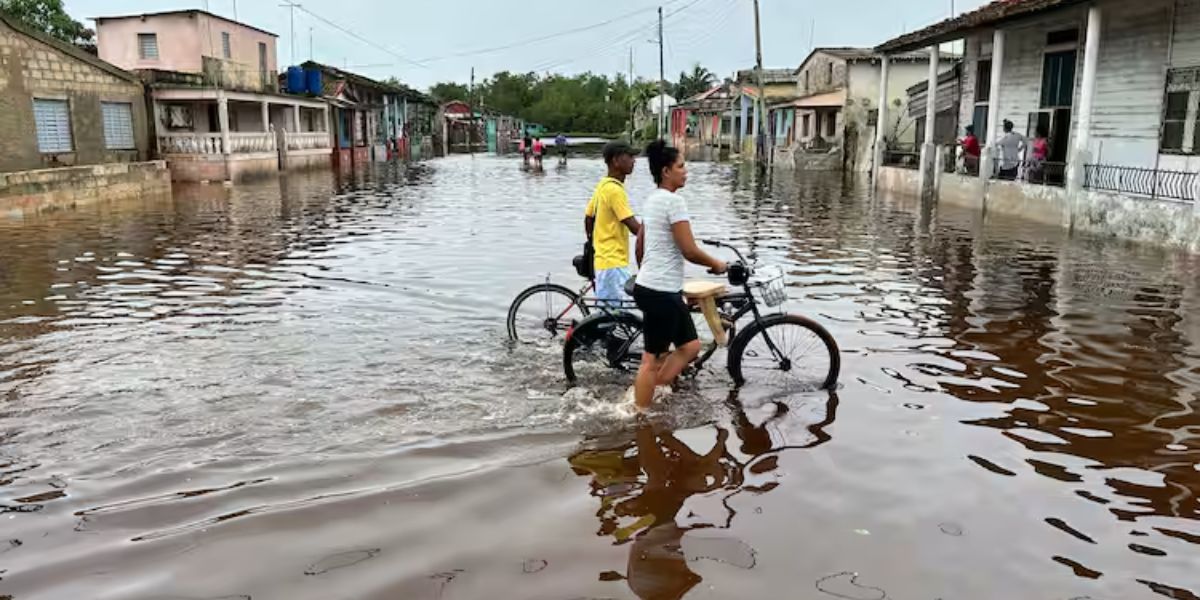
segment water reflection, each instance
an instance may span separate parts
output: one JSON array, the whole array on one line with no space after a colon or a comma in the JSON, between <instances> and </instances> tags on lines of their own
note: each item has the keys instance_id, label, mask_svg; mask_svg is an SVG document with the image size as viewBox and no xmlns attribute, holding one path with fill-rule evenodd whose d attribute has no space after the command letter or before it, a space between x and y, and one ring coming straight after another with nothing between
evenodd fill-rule
<instances>
[{"instance_id":1,"label":"water reflection","mask_svg":"<svg viewBox=\"0 0 1200 600\"><path fill-rule=\"evenodd\" d=\"M681 599L703 580L688 564L706 559L752 570L756 563L756 551L734 536L685 537L689 532L731 529L739 510L734 506L739 495L765 495L780 486L778 453L814 448L832 439L825 429L836 420L837 394L829 394L825 405L792 397L803 406L795 413L809 413L814 406L822 417L797 427L792 406L780 399L760 399L751 416L734 391L728 398L729 422L702 429L691 429L686 443L670 425L642 417L629 443L582 451L568 459L574 474L590 478L591 495L600 501L598 535L630 548L626 573L606 572L599 574L602 581L624 580L637 597L647 600ZM730 429L738 439L730 443Z\"/></svg>"}]
</instances>

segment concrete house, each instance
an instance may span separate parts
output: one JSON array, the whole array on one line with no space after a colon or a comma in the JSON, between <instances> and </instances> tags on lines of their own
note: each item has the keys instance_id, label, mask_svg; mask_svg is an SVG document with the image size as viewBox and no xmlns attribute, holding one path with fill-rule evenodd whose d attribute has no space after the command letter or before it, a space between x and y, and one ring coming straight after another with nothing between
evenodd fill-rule
<instances>
[{"instance_id":1,"label":"concrete house","mask_svg":"<svg viewBox=\"0 0 1200 600\"><path fill-rule=\"evenodd\" d=\"M163 164L145 162L150 156L150 136L141 82L133 75L68 44L29 29L14 19L0 12L0 130L0 206L7 210L38 210L47 206L69 206L81 201L115 198L143 193L169 193L169 181Z\"/></svg>"},{"instance_id":2,"label":"concrete house","mask_svg":"<svg viewBox=\"0 0 1200 600\"><path fill-rule=\"evenodd\" d=\"M1008 212L1069 227L1200 248L1200 224L1192 215L1200 185L1200 130L1200 0L1013 0L998 2L888 41L876 49L888 57L923 49L930 53L946 42L962 41L966 45L961 84L956 89L960 127L971 123L986 145L976 174L936 159L955 150L927 142L917 172L884 167L876 178L881 187L924 193L940 200L987 207L988 212ZM1008 120L1016 133L1032 138L1041 130L1047 142L1046 156L1001 156L996 145ZM946 105L937 97L946 88L931 81L925 88L928 116ZM941 141L928 123L926 139Z\"/></svg>"},{"instance_id":3,"label":"concrete house","mask_svg":"<svg viewBox=\"0 0 1200 600\"><path fill-rule=\"evenodd\" d=\"M333 163L341 168L401 158L413 159L432 155L432 138L436 105L430 97L408 87L379 81L331 66L309 61L302 65L306 71L317 70L322 73L323 90L322 97L331 107L328 126L333 142Z\"/></svg>"},{"instance_id":4,"label":"concrete house","mask_svg":"<svg viewBox=\"0 0 1200 600\"><path fill-rule=\"evenodd\" d=\"M0 13L0 54L5 62L0 74L0 145L0 172L7 172L67 166L147 160L150 154L149 135L142 84L134 75L68 44L29 30L12 18Z\"/></svg>"},{"instance_id":5,"label":"concrete house","mask_svg":"<svg viewBox=\"0 0 1200 600\"><path fill-rule=\"evenodd\" d=\"M756 88L731 81L727 81L681 102L670 111L672 144L683 150L689 159L718 160L737 155L741 152L744 142L748 141L752 151L757 123L753 107L757 97Z\"/></svg>"},{"instance_id":6,"label":"concrete house","mask_svg":"<svg viewBox=\"0 0 1200 600\"><path fill-rule=\"evenodd\" d=\"M157 153L168 162L175 180L235 180L250 176L273 173L282 168L328 166L330 157L330 137L326 128L326 105L320 100L278 93L275 34L200 10L179 11L95 18L100 58L139 74L149 87Z\"/></svg>"},{"instance_id":7,"label":"concrete house","mask_svg":"<svg viewBox=\"0 0 1200 600\"><path fill-rule=\"evenodd\" d=\"M771 105L770 119L772 123L776 164L787 168L869 171L879 114L878 107L883 66L882 55L869 48L827 47L814 49L794 72L797 99ZM901 109L907 100L906 88L927 78L929 56L924 50L896 54L889 64L891 71L886 97L889 103ZM883 132L891 147L911 149L916 140L915 128L902 109L892 113L895 118L883 121Z\"/></svg>"}]
</instances>

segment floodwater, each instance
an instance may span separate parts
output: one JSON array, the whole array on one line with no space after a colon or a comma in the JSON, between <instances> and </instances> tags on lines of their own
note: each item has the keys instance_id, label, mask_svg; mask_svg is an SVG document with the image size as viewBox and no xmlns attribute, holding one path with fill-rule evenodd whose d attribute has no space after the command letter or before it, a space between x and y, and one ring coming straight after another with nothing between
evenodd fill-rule
<instances>
[{"instance_id":1,"label":"floodwater","mask_svg":"<svg viewBox=\"0 0 1200 600\"><path fill-rule=\"evenodd\" d=\"M243 186L178 188L175 197L114 201L43 215L0 214L0 597L17 599L464 599L681 598L913 600L1197 598L1200 591L1200 300L1196 259L1160 249L1076 236L1015 220L869 195L836 176L778 174L762 184L730 166L695 164L687 194L698 233L735 242L789 271L793 310L816 318L832 331L843 349L842 383L836 392L786 393L752 385L735 394L717 364L645 421L630 420L616 408L627 381L616 375L597 387L567 390L554 346L509 347L503 323L509 301L523 288L547 278L576 286L570 263L581 241L580 212L603 166L591 159L539 175L521 172L513 159L457 157L341 181L320 173ZM635 205L651 188L641 170L630 184Z\"/></svg>"}]
</instances>

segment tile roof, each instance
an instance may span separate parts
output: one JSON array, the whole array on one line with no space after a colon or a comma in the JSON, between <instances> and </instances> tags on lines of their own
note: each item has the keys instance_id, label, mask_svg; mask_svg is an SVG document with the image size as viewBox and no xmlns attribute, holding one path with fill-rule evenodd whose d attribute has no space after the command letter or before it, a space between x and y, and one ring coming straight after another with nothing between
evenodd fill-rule
<instances>
[{"instance_id":1,"label":"tile roof","mask_svg":"<svg viewBox=\"0 0 1200 600\"><path fill-rule=\"evenodd\" d=\"M980 8L940 22L920 30L908 33L883 43L874 49L878 52L903 52L961 38L967 32L996 25L1023 17L1082 3L1087 0L996 0Z\"/></svg>"}]
</instances>

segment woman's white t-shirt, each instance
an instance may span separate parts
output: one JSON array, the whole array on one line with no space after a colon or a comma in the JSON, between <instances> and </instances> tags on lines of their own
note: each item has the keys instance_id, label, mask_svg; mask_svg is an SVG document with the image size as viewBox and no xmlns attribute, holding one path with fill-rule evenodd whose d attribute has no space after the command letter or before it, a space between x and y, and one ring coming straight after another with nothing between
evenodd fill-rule
<instances>
[{"instance_id":1,"label":"woman's white t-shirt","mask_svg":"<svg viewBox=\"0 0 1200 600\"><path fill-rule=\"evenodd\" d=\"M647 199L644 204L644 219L643 226L645 230L644 251L643 258L637 278L637 284L642 287L660 292L681 292L683 288L685 259L673 236L672 225L690 220L686 203L681 195L662 189L657 189Z\"/></svg>"}]
</instances>

